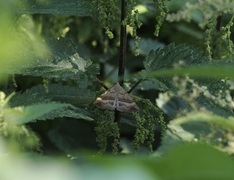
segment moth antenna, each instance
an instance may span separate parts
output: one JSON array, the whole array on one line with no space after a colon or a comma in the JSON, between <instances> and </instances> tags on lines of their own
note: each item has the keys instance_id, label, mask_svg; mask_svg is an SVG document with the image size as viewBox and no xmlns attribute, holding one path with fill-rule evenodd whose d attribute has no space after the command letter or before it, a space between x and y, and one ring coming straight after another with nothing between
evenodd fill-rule
<instances>
[{"instance_id":1,"label":"moth antenna","mask_svg":"<svg viewBox=\"0 0 234 180\"><path fill-rule=\"evenodd\" d=\"M139 84L140 83L144 80L142 79L141 79L137 81L128 92L130 94Z\"/></svg>"},{"instance_id":2,"label":"moth antenna","mask_svg":"<svg viewBox=\"0 0 234 180\"><path fill-rule=\"evenodd\" d=\"M110 89L102 82L104 81L99 80L101 79L96 78L99 84L106 90Z\"/></svg>"}]
</instances>

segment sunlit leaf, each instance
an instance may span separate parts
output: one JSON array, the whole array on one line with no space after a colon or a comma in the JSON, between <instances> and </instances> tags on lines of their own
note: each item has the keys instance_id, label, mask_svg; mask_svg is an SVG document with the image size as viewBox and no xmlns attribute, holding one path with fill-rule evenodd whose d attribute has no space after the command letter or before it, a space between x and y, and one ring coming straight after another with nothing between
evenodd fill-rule
<instances>
[{"instance_id":1,"label":"sunlit leaf","mask_svg":"<svg viewBox=\"0 0 234 180\"><path fill-rule=\"evenodd\" d=\"M64 108L70 105L67 104L57 103L50 102L52 103L36 104L24 107L9 108L4 110L4 119L7 121L14 122L12 123L19 124L24 124L29 122L34 121L46 114L58 109Z\"/></svg>"},{"instance_id":2,"label":"sunlit leaf","mask_svg":"<svg viewBox=\"0 0 234 180\"><path fill-rule=\"evenodd\" d=\"M20 12L24 13L37 14L54 14L65 15L84 16L91 16L91 4L89 0L67 0L63 1L57 0L47 0L49 1L41 0L24 0L28 5L28 7L23 9L20 9Z\"/></svg>"},{"instance_id":3,"label":"sunlit leaf","mask_svg":"<svg viewBox=\"0 0 234 180\"><path fill-rule=\"evenodd\" d=\"M166 154L162 162L162 164L158 164L155 169L162 178L166 180L172 179L177 180L197 179L216 180L224 179L226 180L230 180L234 178L234 173L232 170L234 165L232 160L225 154L209 146L200 144L190 144L181 146L171 150L171 151Z\"/></svg>"},{"instance_id":4,"label":"sunlit leaf","mask_svg":"<svg viewBox=\"0 0 234 180\"><path fill-rule=\"evenodd\" d=\"M161 43L158 41L150 39L141 38L139 42L139 49L138 47L137 52L141 55L145 56L148 55L151 50L155 50L159 48L161 48L165 45L162 43ZM131 40L130 43L131 50L134 51L134 40Z\"/></svg>"},{"instance_id":5,"label":"sunlit leaf","mask_svg":"<svg viewBox=\"0 0 234 180\"><path fill-rule=\"evenodd\" d=\"M10 73L15 69L21 66L21 65L30 61L26 56L30 56L32 54L41 58L46 57L49 53L47 49L46 50L46 45L41 42L40 36L35 33L35 28L34 23L31 18L23 16L18 18L15 13L19 7L23 7L25 4L15 1L8 2L4 0L0 2L0 22L1 26L0 33L0 42L4 42L0 49L0 64L1 70L0 74L0 79L4 79ZM18 20L16 25L15 22L16 18Z\"/></svg>"},{"instance_id":6,"label":"sunlit leaf","mask_svg":"<svg viewBox=\"0 0 234 180\"><path fill-rule=\"evenodd\" d=\"M234 131L234 118L232 117L226 118L219 116L206 113L191 113L186 116L178 118L178 119L173 120L173 124L181 124L195 122L205 122L215 124L222 127L226 129L230 129L230 130Z\"/></svg>"},{"instance_id":7,"label":"sunlit leaf","mask_svg":"<svg viewBox=\"0 0 234 180\"><path fill-rule=\"evenodd\" d=\"M76 46L70 41L63 38L59 40L53 39L47 39L47 43L51 50L51 56L44 60L35 56L26 57L30 59L29 63L25 63L17 69L12 69L11 73L16 74L32 76L42 77L50 79L63 80L63 81L68 80L73 80L79 83L84 87L92 84L88 84L91 83L90 79L94 79L95 75L98 74L98 67L92 63L92 61L88 59L82 59L77 52Z\"/></svg>"},{"instance_id":8,"label":"sunlit leaf","mask_svg":"<svg viewBox=\"0 0 234 180\"><path fill-rule=\"evenodd\" d=\"M168 126L168 130L166 132L163 136L162 140L162 144L158 151L154 154L166 153L170 148L188 142L202 142L208 144L212 144L214 147L222 149L222 150L231 154L233 153L232 147L233 139L232 141L234 129L234 118L232 117L226 118L208 113L197 112L193 112L181 117L171 120Z\"/></svg>"},{"instance_id":9,"label":"sunlit leaf","mask_svg":"<svg viewBox=\"0 0 234 180\"><path fill-rule=\"evenodd\" d=\"M233 64L215 65L210 64L208 65L203 65L191 66L182 68L168 69L164 69L158 70L153 72L153 71L147 72L149 71L144 71L140 72L140 76L143 78L147 78L152 77L157 78L162 77L166 77L181 76L188 75L193 77L202 78L228 78L226 77L234 78L234 66Z\"/></svg>"}]
</instances>

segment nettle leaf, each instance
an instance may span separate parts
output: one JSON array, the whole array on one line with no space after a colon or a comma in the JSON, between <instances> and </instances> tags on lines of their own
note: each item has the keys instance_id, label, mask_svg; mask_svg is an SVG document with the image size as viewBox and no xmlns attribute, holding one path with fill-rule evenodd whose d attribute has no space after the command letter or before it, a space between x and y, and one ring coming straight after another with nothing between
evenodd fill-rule
<instances>
[{"instance_id":1,"label":"nettle leaf","mask_svg":"<svg viewBox=\"0 0 234 180\"><path fill-rule=\"evenodd\" d=\"M72 87L64 85L58 84L51 84L46 87L39 85L27 90L23 93L18 93L13 96L9 102L11 107L26 106L35 105L33 104L41 103L45 104L50 103L57 103L70 105L63 108L54 110L47 114L39 118L39 120L53 119L57 117L67 117L79 119L90 120L88 121L93 120L91 117L90 113L84 109L86 105L87 106L93 102L96 96L95 93L90 91L86 89L82 89L78 87ZM79 107L76 106L81 106Z\"/></svg>"},{"instance_id":2,"label":"nettle leaf","mask_svg":"<svg viewBox=\"0 0 234 180\"><path fill-rule=\"evenodd\" d=\"M70 62L65 60L61 60L60 62L44 61L39 61L35 63L29 64L31 65L25 65L28 67L23 68L17 72L15 73L18 74L25 75L42 77L50 79L61 80L73 79L77 79L88 69L91 64L90 61L88 63L77 54L75 54L69 57Z\"/></svg>"},{"instance_id":3,"label":"nettle leaf","mask_svg":"<svg viewBox=\"0 0 234 180\"><path fill-rule=\"evenodd\" d=\"M41 77L46 80L49 79L44 85L39 85L26 90L24 93L18 93L12 98L10 103L12 107L25 106L29 106L34 105L38 103L64 103L69 104L69 106L59 109L52 111L39 119L43 120L48 119L53 119L57 117L69 117L78 119L93 120L88 112L84 109L93 102L96 96L95 92L91 90L91 86L93 83L98 72L97 66L92 64L91 60L86 60L82 58L76 53L77 51L76 46L72 44L72 42L67 39L62 39L58 40L52 39L47 39L48 44L51 49L51 55L48 60L44 60L36 57L30 56L26 58L31 58L31 63L25 63L22 67L17 69L13 69L11 73L16 74ZM62 85L63 82L68 85Z\"/></svg>"},{"instance_id":4,"label":"nettle leaf","mask_svg":"<svg viewBox=\"0 0 234 180\"><path fill-rule=\"evenodd\" d=\"M164 78L171 77L176 75L177 76L189 75L193 77L200 78L213 78L213 80L216 78L224 78L228 77L233 78L234 76L234 64L218 64L220 65L214 64L207 64L203 65L197 65L185 67L178 68L172 69L163 69L155 71L141 71L140 74L141 78Z\"/></svg>"},{"instance_id":5,"label":"nettle leaf","mask_svg":"<svg viewBox=\"0 0 234 180\"><path fill-rule=\"evenodd\" d=\"M181 76L188 75L195 78L204 78L199 80L199 81L203 80L205 84L210 82L210 78L216 79L219 78L219 79L228 77L233 78L234 76L233 72L234 70L234 65L232 61L219 63L209 63L208 59L203 51L186 44L177 45L176 47L174 43L162 48L154 51L152 50L146 58L144 62L144 66L146 70L144 70L139 73L141 78L158 78L168 85L168 87L172 87L172 84L166 82L170 79L167 79L176 75ZM207 82L205 78L209 78ZM210 83L214 85L214 82Z\"/></svg>"},{"instance_id":6,"label":"nettle leaf","mask_svg":"<svg viewBox=\"0 0 234 180\"><path fill-rule=\"evenodd\" d=\"M229 180L233 179L234 175L233 168L233 162L231 158L230 158L224 153L210 146L202 144L196 143L187 143L189 144L182 145L178 147L171 149L161 160L162 163L151 165L162 179L169 179L178 180L191 179L195 180L196 179L217 180L222 179Z\"/></svg>"},{"instance_id":7,"label":"nettle leaf","mask_svg":"<svg viewBox=\"0 0 234 180\"><path fill-rule=\"evenodd\" d=\"M164 112L171 118L176 117L177 114L185 112L189 112L192 111L192 108L189 103L185 101L181 98L176 96L174 96L167 99L157 99L157 103ZM216 101L209 100L211 99L204 97L206 96L201 95L201 96L193 100L196 102L196 105L198 108L199 109L211 112L217 115L225 117L232 116L234 115L233 111L231 108L227 107L223 107L215 102Z\"/></svg>"},{"instance_id":8,"label":"nettle leaf","mask_svg":"<svg viewBox=\"0 0 234 180\"><path fill-rule=\"evenodd\" d=\"M10 120L17 124L24 124L30 122L34 122L37 120L47 120L57 118L65 117L77 119L81 119L89 121L93 121L93 118L90 116L92 115L83 109L79 108L78 108L69 104L62 103L56 102L51 102L47 103L41 103L29 105L30 106L25 106L15 107L7 110L5 118Z\"/></svg>"},{"instance_id":9,"label":"nettle leaf","mask_svg":"<svg viewBox=\"0 0 234 180\"><path fill-rule=\"evenodd\" d=\"M204 122L209 123L220 126L221 127L225 129L230 129L228 130L234 131L234 118L232 117L226 118L219 116L206 113L196 112L188 114L186 116L178 118L170 122L177 125L181 125L186 123L199 122ZM195 131L198 129L192 129Z\"/></svg>"},{"instance_id":10,"label":"nettle leaf","mask_svg":"<svg viewBox=\"0 0 234 180\"><path fill-rule=\"evenodd\" d=\"M96 94L92 91L86 89L82 89L78 87L73 87L65 85L57 84L50 84L45 87L41 85L36 86L29 89L23 93L17 93L15 96L14 95L10 101L11 106L16 107L16 106L33 104L37 102L46 102L55 101L72 104L73 105L83 107L87 106L90 104L95 100Z\"/></svg>"},{"instance_id":11,"label":"nettle leaf","mask_svg":"<svg viewBox=\"0 0 234 180\"><path fill-rule=\"evenodd\" d=\"M58 118L66 117L76 119L80 119L88 121L93 121L92 115L87 111L81 108L76 107L71 105L68 106L64 108L58 109L57 109L37 119L38 120L44 120Z\"/></svg>"},{"instance_id":12,"label":"nettle leaf","mask_svg":"<svg viewBox=\"0 0 234 180\"><path fill-rule=\"evenodd\" d=\"M170 124L169 123L168 128L164 134L163 135L162 139L161 144L157 150L157 151L154 152L154 155L160 156L166 152L167 152L171 149L175 147L181 145L186 143L184 142L191 142L194 140L195 136L195 135L185 130L180 126L178 125Z\"/></svg>"},{"instance_id":13,"label":"nettle leaf","mask_svg":"<svg viewBox=\"0 0 234 180\"><path fill-rule=\"evenodd\" d=\"M24 106L12 108L7 108L9 109L4 110L4 118L8 121L10 121L16 124L21 125L29 122L34 121L41 118L42 116L47 114L55 110L56 110L70 106L69 104L65 104L53 102L49 103L43 103L35 104L28 106Z\"/></svg>"},{"instance_id":14,"label":"nettle leaf","mask_svg":"<svg viewBox=\"0 0 234 180\"><path fill-rule=\"evenodd\" d=\"M192 46L185 44L175 45L174 43L162 48L158 49L154 51L152 49L149 54L146 58L144 62L144 66L146 70L151 71L160 70L164 69L171 68L177 64L182 63L183 61L184 65L194 65L208 62L208 58L206 57L204 52L200 51L196 48Z\"/></svg>"},{"instance_id":15,"label":"nettle leaf","mask_svg":"<svg viewBox=\"0 0 234 180\"><path fill-rule=\"evenodd\" d=\"M54 38L46 37L46 44L49 46L50 50L55 58L52 59L56 62L60 61L60 59L69 59L69 55L70 56L77 53L78 51L79 53L80 47L78 47L77 43L73 42L73 40L69 38L60 38L59 40Z\"/></svg>"},{"instance_id":16,"label":"nettle leaf","mask_svg":"<svg viewBox=\"0 0 234 180\"><path fill-rule=\"evenodd\" d=\"M76 150L77 151L83 150L83 148L90 149L99 149L97 148L96 139L96 134L94 130L95 126L95 123L90 122L86 121L79 121L72 119L68 119L70 120L64 120L60 121L57 123L55 128L51 129L48 133L48 137L52 143L61 150L69 154L74 154Z\"/></svg>"},{"instance_id":17,"label":"nettle leaf","mask_svg":"<svg viewBox=\"0 0 234 180\"><path fill-rule=\"evenodd\" d=\"M234 78L234 66L232 62L225 62L221 63L211 64L208 60L203 51L194 48L188 45L180 45L176 46L172 44L164 48L153 51L151 51L144 62L145 70L138 73L138 79L156 79L163 83L168 89L176 95L178 91L178 87L176 87L172 80L172 77L177 76L183 76L187 75L195 81L200 87L205 86L214 96L221 90L225 92L229 87L223 82L222 78L228 78L226 77ZM229 116L233 114L232 110L222 107L214 101L212 101L204 96L195 100L199 107L204 107L209 110L219 115ZM193 87L187 87L186 91L191 91ZM190 108L188 103L185 109L189 110Z\"/></svg>"},{"instance_id":18,"label":"nettle leaf","mask_svg":"<svg viewBox=\"0 0 234 180\"><path fill-rule=\"evenodd\" d=\"M84 16L92 16L91 9L91 5L90 1L84 0L68 0L64 1L56 0L43 1L33 0L24 0L27 5L27 7L26 9L22 9L18 10L22 13L39 14L52 14L65 15Z\"/></svg>"},{"instance_id":19,"label":"nettle leaf","mask_svg":"<svg viewBox=\"0 0 234 180\"><path fill-rule=\"evenodd\" d=\"M168 125L168 129L163 136L161 145L155 154L160 155L166 152L172 148L172 147L180 145L189 142L201 142L210 144L221 149L226 152L233 153L232 143L232 139L230 139L230 136L234 130L234 118L231 116L226 118L212 114L201 112L193 112L188 114L185 116L179 117L171 121Z\"/></svg>"},{"instance_id":20,"label":"nettle leaf","mask_svg":"<svg viewBox=\"0 0 234 180\"><path fill-rule=\"evenodd\" d=\"M234 116L233 108L227 107L223 106L218 104L212 100L207 98L202 95L203 96L198 97L196 100L199 105L201 105L207 109L205 110L207 110L214 113L214 114L224 117Z\"/></svg>"},{"instance_id":21,"label":"nettle leaf","mask_svg":"<svg viewBox=\"0 0 234 180\"><path fill-rule=\"evenodd\" d=\"M80 57L78 53L76 47L72 42L67 39L62 39L58 40L54 39L47 39L47 43L51 50L51 54L48 60L39 59L36 57L29 57L31 59L30 63L26 63L20 68L16 69L12 69L12 74L16 74L42 77L46 79L53 79L57 81L61 80L63 81L68 80L72 80L80 84L80 86L84 87L92 85L92 81L89 81L94 79L96 74L98 74L98 69L97 65L94 65L91 60L86 60Z\"/></svg>"},{"instance_id":22,"label":"nettle leaf","mask_svg":"<svg viewBox=\"0 0 234 180\"><path fill-rule=\"evenodd\" d=\"M144 65L145 69L138 73L137 78L140 79L154 79L156 78L163 83L166 87L172 91L176 91L176 89L173 84L172 81L172 77L176 74L172 72L169 76L165 75L168 71L174 71L181 68L175 68L176 66L180 67L202 64L207 64L209 60L206 58L205 53L194 47L186 44L175 45L174 43L171 44L163 48L152 50L150 52L144 61Z\"/></svg>"},{"instance_id":23,"label":"nettle leaf","mask_svg":"<svg viewBox=\"0 0 234 180\"><path fill-rule=\"evenodd\" d=\"M158 41L151 39L149 39L141 38L139 42L139 47L136 51L141 55L145 56L148 55L151 50L156 50L156 49L164 47L164 44ZM130 45L131 51L134 51L135 49L135 40L131 39L133 40L130 40Z\"/></svg>"},{"instance_id":24,"label":"nettle leaf","mask_svg":"<svg viewBox=\"0 0 234 180\"><path fill-rule=\"evenodd\" d=\"M148 90L154 90L165 91L169 89L160 81L156 79L151 79L153 78L147 79L147 78L143 80L136 88L137 89L145 91Z\"/></svg>"}]
</instances>

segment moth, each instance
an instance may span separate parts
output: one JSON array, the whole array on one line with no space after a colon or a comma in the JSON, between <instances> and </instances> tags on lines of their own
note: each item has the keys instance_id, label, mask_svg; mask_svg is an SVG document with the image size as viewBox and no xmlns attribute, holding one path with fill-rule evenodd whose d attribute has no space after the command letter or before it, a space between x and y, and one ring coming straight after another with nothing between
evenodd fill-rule
<instances>
[{"instance_id":1,"label":"moth","mask_svg":"<svg viewBox=\"0 0 234 180\"><path fill-rule=\"evenodd\" d=\"M99 97L95 100L94 105L102 109L115 110L117 110L121 112L126 112L128 113L133 112L139 110L139 108L130 95L122 88L118 82L115 85L106 91Z\"/></svg>"}]
</instances>

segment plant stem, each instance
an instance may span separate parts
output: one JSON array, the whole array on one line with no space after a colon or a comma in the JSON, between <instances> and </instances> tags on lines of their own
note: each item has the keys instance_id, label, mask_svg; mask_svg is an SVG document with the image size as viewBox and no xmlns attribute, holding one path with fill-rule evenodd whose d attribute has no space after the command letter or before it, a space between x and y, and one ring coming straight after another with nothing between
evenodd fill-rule
<instances>
[{"instance_id":1,"label":"plant stem","mask_svg":"<svg viewBox=\"0 0 234 180\"><path fill-rule=\"evenodd\" d=\"M126 0L121 0L121 17L120 34L120 45L119 60L118 58L119 63L118 78L119 83L121 86L123 85L124 77L125 64L126 58L126 43L127 39L126 30L126 25L124 24L123 23L124 20L126 15Z\"/></svg>"},{"instance_id":2,"label":"plant stem","mask_svg":"<svg viewBox=\"0 0 234 180\"><path fill-rule=\"evenodd\" d=\"M218 15L216 22L217 20L216 27L217 32L221 30L222 25L222 21L223 17L221 14L219 17Z\"/></svg>"},{"instance_id":3,"label":"plant stem","mask_svg":"<svg viewBox=\"0 0 234 180\"><path fill-rule=\"evenodd\" d=\"M125 18L126 14L126 0L121 0L121 12L120 29L120 47L119 56L118 63L119 61L118 77L118 81L121 86L123 85L124 79L125 62L126 60L126 43L127 39L126 30L126 26L123 22ZM117 124L120 131L120 112L116 110L115 111L115 120L114 120Z\"/></svg>"},{"instance_id":4,"label":"plant stem","mask_svg":"<svg viewBox=\"0 0 234 180\"><path fill-rule=\"evenodd\" d=\"M213 38L213 45L214 43L213 47L213 51L212 56L213 54L212 58L220 58L221 45L218 43L217 43L219 40L218 41L219 37L220 36L215 35L217 36ZM222 24L223 16L221 15L216 18L216 23L215 27L216 33L220 33L222 26Z\"/></svg>"}]
</instances>

